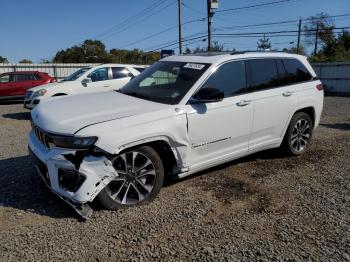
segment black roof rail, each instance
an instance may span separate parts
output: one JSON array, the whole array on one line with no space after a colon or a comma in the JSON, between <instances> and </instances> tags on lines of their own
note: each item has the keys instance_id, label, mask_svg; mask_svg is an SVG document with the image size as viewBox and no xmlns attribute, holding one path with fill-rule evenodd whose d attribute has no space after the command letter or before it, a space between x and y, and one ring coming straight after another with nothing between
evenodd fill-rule
<instances>
[{"instance_id":1,"label":"black roof rail","mask_svg":"<svg viewBox=\"0 0 350 262\"><path fill-rule=\"evenodd\" d=\"M181 54L184 56L211 56L222 55L229 54L232 52L228 51L212 51L208 52L199 52L195 53Z\"/></svg>"},{"instance_id":2,"label":"black roof rail","mask_svg":"<svg viewBox=\"0 0 350 262\"><path fill-rule=\"evenodd\" d=\"M242 54L249 53L270 53L268 52L273 53L288 53L284 51L265 50L245 50L243 51L236 51L229 53L232 55Z\"/></svg>"}]
</instances>

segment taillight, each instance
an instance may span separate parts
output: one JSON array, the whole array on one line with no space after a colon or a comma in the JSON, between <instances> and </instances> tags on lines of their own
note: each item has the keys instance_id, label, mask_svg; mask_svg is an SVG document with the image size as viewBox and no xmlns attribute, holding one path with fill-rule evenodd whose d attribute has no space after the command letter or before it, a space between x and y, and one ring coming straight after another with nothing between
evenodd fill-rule
<instances>
[{"instance_id":1,"label":"taillight","mask_svg":"<svg viewBox=\"0 0 350 262\"><path fill-rule=\"evenodd\" d=\"M316 85L317 90L322 91L323 89L323 85L321 84L317 84L319 85Z\"/></svg>"}]
</instances>

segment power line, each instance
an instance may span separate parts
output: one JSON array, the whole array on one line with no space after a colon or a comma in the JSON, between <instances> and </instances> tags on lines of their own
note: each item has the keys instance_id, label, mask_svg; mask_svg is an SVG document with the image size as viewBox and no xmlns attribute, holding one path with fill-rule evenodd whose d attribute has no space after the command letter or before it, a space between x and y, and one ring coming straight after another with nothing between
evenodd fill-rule
<instances>
[{"instance_id":1,"label":"power line","mask_svg":"<svg viewBox=\"0 0 350 262\"><path fill-rule=\"evenodd\" d=\"M104 35L108 34L116 29L124 26L131 21L136 18L142 16L146 13L150 11L156 6L156 7L160 4L168 0L157 0L149 6L141 10L141 11L134 15L127 18L113 26L109 29L95 36L95 38L98 38Z\"/></svg>"},{"instance_id":2,"label":"power line","mask_svg":"<svg viewBox=\"0 0 350 262\"><path fill-rule=\"evenodd\" d=\"M218 36L222 35L223 36L235 36L254 35L265 35L263 34L270 35L274 34L291 33L296 33L299 31L297 30L285 30L281 31L263 32L254 32L236 33L224 33L212 34ZM347 27L333 27L332 30L337 30L346 29L350 28L350 27L346 26ZM305 29L301 31L304 32L313 32L317 30L315 29ZM322 31L322 29L319 30Z\"/></svg>"},{"instance_id":3,"label":"power line","mask_svg":"<svg viewBox=\"0 0 350 262\"><path fill-rule=\"evenodd\" d=\"M161 47L166 45L173 44L177 43L178 40L171 40L173 41L168 41L163 43L154 45L143 49L148 50L153 50L151 49L159 50L160 48ZM202 32L198 32L187 36L182 39L186 39L196 36L201 35L206 33L206 31L200 31Z\"/></svg>"},{"instance_id":4,"label":"power line","mask_svg":"<svg viewBox=\"0 0 350 262\"><path fill-rule=\"evenodd\" d=\"M282 3L286 2L290 2L292 0L281 0L279 1L269 2L265 3L252 5L240 7L227 9L220 10L216 11L216 13L220 13L229 12L240 10L253 8L257 7L273 5Z\"/></svg>"},{"instance_id":5,"label":"power line","mask_svg":"<svg viewBox=\"0 0 350 262\"><path fill-rule=\"evenodd\" d=\"M122 46L123 47L132 45L149 39L151 38L162 34L178 27L178 25L174 26L172 26L167 28L163 30L153 34L140 39L130 43ZM197 18L199 19L195 19L187 21L181 24L183 26L187 24L193 23L195 22L204 21L205 18Z\"/></svg>"},{"instance_id":6,"label":"power line","mask_svg":"<svg viewBox=\"0 0 350 262\"><path fill-rule=\"evenodd\" d=\"M152 52L157 51L161 49L173 46L178 44L177 40L175 40L174 43L173 43L159 47L147 52ZM181 40L183 41L181 42L187 42L193 40L199 39L204 37L205 39L207 35L205 34L197 37L195 37L189 38ZM147 48L146 49L147 51Z\"/></svg>"},{"instance_id":7,"label":"power line","mask_svg":"<svg viewBox=\"0 0 350 262\"><path fill-rule=\"evenodd\" d=\"M275 25L282 24L286 24L295 23L299 21L299 19L294 19L296 20L288 20L280 21L265 23L252 24L235 26L229 27L223 27L217 28L214 30L219 30L234 29L245 28L262 26ZM346 13L348 14L343 14L331 16L328 17L330 18L335 18L347 16L350 16L350 13ZM315 20L318 18L316 17L314 18L304 18L300 20L305 21Z\"/></svg>"},{"instance_id":8,"label":"power line","mask_svg":"<svg viewBox=\"0 0 350 262\"><path fill-rule=\"evenodd\" d=\"M159 14L159 10L154 9L154 12L140 20L136 20L135 22L128 25L119 30L112 32L106 36L100 39L104 40L118 33L124 32L125 31L131 27L144 21L157 14ZM161 8L161 10L163 10L173 5L178 1L176 0L174 1L173 1L167 5Z\"/></svg>"}]
</instances>

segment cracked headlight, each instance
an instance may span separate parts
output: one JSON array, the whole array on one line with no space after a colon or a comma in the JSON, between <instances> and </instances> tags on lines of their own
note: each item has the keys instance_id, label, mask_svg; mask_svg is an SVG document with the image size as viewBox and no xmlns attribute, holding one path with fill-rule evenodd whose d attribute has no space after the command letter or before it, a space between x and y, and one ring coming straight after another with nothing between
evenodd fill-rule
<instances>
[{"instance_id":1,"label":"cracked headlight","mask_svg":"<svg viewBox=\"0 0 350 262\"><path fill-rule=\"evenodd\" d=\"M52 142L55 146L65 148L77 148L81 149L84 148L88 148L95 144L96 140L97 142L97 137L83 137L65 136L51 136Z\"/></svg>"},{"instance_id":2,"label":"cracked headlight","mask_svg":"<svg viewBox=\"0 0 350 262\"><path fill-rule=\"evenodd\" d=\"M39 90L35 92L34 91L33 98L45 95L47 91L46 89L41 89Z\"/></svg>"}]
</instances>

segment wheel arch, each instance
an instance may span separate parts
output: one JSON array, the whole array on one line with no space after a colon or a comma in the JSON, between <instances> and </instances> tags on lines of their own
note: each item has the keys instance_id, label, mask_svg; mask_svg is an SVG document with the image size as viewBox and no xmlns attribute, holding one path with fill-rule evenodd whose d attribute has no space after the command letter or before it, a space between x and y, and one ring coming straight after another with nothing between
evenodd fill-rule
<instances>
[{"instance_id":1,"label":"wheel arch","mask_svg":"<svg viewBox=\"0 0 350 262\"><path fill-rule=\"evenodd\" d=\"M296 113L303 112L307 114L311 117L312 121L313 128L315 125L315 108L312 106L306 106L308 107L304 107L300 109L299 109L293 113L295 114L291 115L294 116Z\"/></svg>"},{"instance_id":2,"label":"wheel arch","mask_svg":"<svg viewBox=\"0 0 350 262\"><path fill-rule=\"evenodd\" d=\"M61 96L68 95L65 93L57 93L53 95L52 96L52 97Z\"/></svg>"},{"instance_id":3,"label":"wheel arch","mask_svg":"<svg viewBox=\"0 0 350 262\"><path fill-rule=\"evenodd\" d=\"M171 175L177 173L182 162L178 152L169 138L165 136L158 136L160 137L155 137L147 139L136 141L119 147L117 151L115 151L114 155L117 155L126 151L142 146L149 146L153 148L157 152L163 163L166 175Z\"/></svg>"},{"instance_id":4,"label":"wheel arch","mask_svg":"<svg viewBox=\"0 0 350 262\"><path fill-rule=\"evenodd\" d=\"M285 125L285 126L281 135L281 138L284 139L285 137L286 132L290 124L293 117L296 113L303 112L307 114L311 117L312 121L313 129L315 125L315 119L316 115L315 111L315 107L310 105L306 105L298 108L290 115L288 120Z\"/></svg>"}]
</instances>

